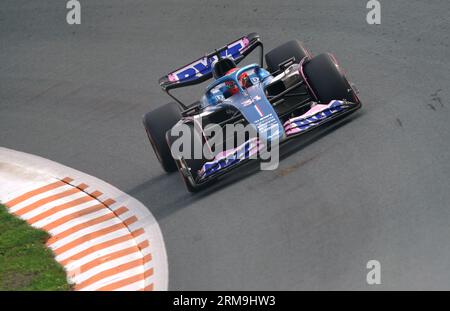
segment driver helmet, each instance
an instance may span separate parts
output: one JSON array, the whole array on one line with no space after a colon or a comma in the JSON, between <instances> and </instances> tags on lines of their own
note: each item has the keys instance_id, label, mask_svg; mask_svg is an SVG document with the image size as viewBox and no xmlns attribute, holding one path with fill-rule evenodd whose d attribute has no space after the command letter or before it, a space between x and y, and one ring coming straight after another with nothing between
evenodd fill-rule
<instances>
[{"instance_id":1,"label":"driver helmet","mask_svg":"<svg viewBox=\"0 0 450 311\"><path fill-rule=\"evenodd\" d=\"M225 84L229 92L231 92L231 95L233 95L239 92L237 85L233 82L235 81L226 81ZM237 68L232 68L226 72L226 75L230 74L239 69Z\"/></svg>"},{"instance_id":2,"label":"driver helmet","mask_svg":"<svg viewBox=\"0 0 450 311\"><path fill-rule=\"evenodd\" d=\"M250 86L251 86L250 80L248 74L245 72L241 74L238 79L241 86L245 89Z\"/></svg>"}]
</instances>

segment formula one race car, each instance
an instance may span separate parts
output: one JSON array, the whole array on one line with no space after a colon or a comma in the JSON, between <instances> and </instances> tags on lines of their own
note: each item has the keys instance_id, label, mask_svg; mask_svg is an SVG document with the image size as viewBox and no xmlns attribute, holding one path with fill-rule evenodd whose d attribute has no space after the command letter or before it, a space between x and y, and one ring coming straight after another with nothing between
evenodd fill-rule
<instances>
[{"instance_id":1,"label":"formula one race car","mask_svg":"<svg viewBox=\"0 0 450 311\"><path fill-rule=\"evenodd\" d=\"M191 192L197 191L223 175L254 159L253 155L259 152L261 147L275 141L281 144L291 139L296 138L326 123L354 112L362 106L353 85L349 83L332 54L322 54L313 57L298 40L289 41L264 55L262 43L258 34L251 33L197 60L162 77L159 81L161 87L174 101L144 115L143 122L150 142L159 161L166 172L179 171L187 189ZM175 128L182 126L191 130L190 141L210 147L210 141L216 139L205 131L211 123L217 128L240 124L254 128L257 136L232 145L230 149L209 148L210 156L199 155L190 157L173 153L173 147L177 138ZM214 77L213 82L208 85L200 100L188 106L169 92L173 89L199 84ZM251 64L240 68L236 65L257 48L260 48L259 64ZM264 68L264 56L268 67Z\"/></svg>"}]
</instances>

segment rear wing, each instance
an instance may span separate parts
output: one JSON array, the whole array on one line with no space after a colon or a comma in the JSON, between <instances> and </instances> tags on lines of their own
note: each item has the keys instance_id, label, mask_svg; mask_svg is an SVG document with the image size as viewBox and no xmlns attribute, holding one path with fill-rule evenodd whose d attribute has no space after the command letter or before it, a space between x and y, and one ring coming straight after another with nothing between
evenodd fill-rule
<instances>
[{"instance_id":1,"label":"rear wing","mask_svg":"<svg viewBox=\"0 0 450 311\"><path fill-rule=\"evenodd\" d=\"M212 78L212 63L218 59L218 53L222 57L228 57L233 59L237 64L253 51L257 46L261 47L260 60L260 65L263 66L263 45L258 34L254 33L251 33L236 40L188 64L160 78L159 83L162 89L182 106L185 109L189 108L168 92L172 89L184 87L199 84L211 78Z\"/></svg>"}]
</instances>

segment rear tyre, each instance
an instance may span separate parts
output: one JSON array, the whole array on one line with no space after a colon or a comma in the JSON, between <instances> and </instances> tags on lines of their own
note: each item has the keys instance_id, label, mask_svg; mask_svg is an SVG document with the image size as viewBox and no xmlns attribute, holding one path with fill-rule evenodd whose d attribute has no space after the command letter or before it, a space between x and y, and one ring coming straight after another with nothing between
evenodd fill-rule
<instances>
[{"instance_id":1,"label":"rear tyre","mask_svg":"<svg viewBox=\"0 0 450 311\"><path fill-rule=\"evenodd\" d=\"M308 83L314 94L313 94L320 103L328 103L333 100L345 100L356 103L359 103L359 99L333 56L327 53L325 54L321 54L313 58L303 66L303 71Z\"/></svg>"},{"instance_id":2,"label":"rear tyre","mask_svg":"<svg viewBox=\"0 0 450 311\"><path fill-rule=\"evenodd\" d=\"M172 102L165 105L145 114L143 118L143 124L147 133L149 140L158 159L165 172L173 172L177 170L176 164L171 154L170 148L166 141L166 132L170 130L181 118L181 112L177 104Z\"/></svg>"},{"instance_id":3,"label":"rear tyre","mask_svg":"<svg viewBox=\"0 0 450 311\"><path fill-rule=\"evenodd\" d=\"M265 56L266 63L267 65L267 69L272 73L278 70L280 64L288 60L293 57L295 58L295 62L298 63L306 56L310 57L310 54L299 40L293 40L287 42L268 52Z\"/></svg>"}]
</instances>

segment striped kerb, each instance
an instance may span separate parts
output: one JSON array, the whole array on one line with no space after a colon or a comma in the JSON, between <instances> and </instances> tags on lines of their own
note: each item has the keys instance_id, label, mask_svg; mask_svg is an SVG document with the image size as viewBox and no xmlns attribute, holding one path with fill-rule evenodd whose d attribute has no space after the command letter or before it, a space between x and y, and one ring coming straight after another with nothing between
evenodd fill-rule
<instances>
[{"instance_id":1,"label":"striped kerb","mask_svg":"<svg viewBox=\"0 0 450 311\"><path fill-rule=\"evenodd\" d=\"M130 212L127 207L118 205L114 210L110 207L117 202L110 198L100 198L103 194L98 191L86 191L90 187L83 183L74 184L74 179L67 177L62 179L23 193L5 203L11 213L25 220L30 224L47 232L51 235L46 244L54 253L57 261L64 266L75 290L98 290L102 291L117 290L153 290L154 284L149 281L153 275L152 256L149 250L150 242L142 239L144 228L136 228L139 219Z\"/></svg>"}]
</instances>

